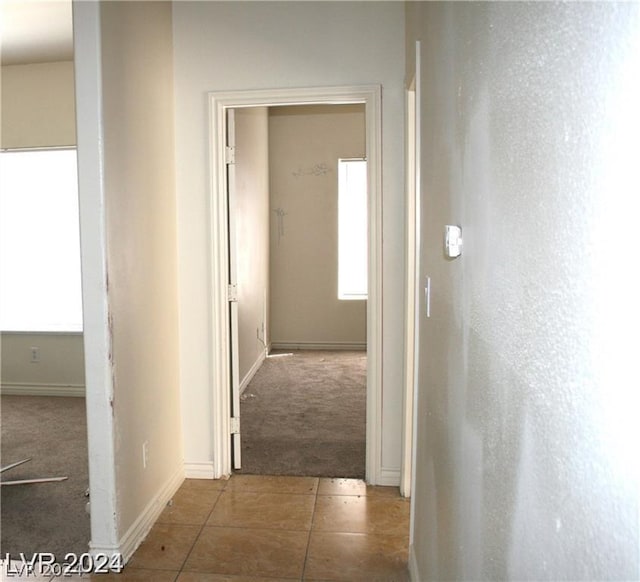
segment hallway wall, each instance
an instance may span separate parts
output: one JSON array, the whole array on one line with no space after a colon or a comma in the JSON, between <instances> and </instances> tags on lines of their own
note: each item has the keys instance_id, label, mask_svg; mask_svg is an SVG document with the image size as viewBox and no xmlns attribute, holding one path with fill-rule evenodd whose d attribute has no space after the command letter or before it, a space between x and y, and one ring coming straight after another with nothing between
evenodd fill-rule
<instances>
[{"instance_id":1,"label":"hallway wall","mask_svg":"<svg viewBox=\"0 0 640 582\"><path fill-rule=\"evenodd\" d=\"M381 84L383 90L382 111L382 156L383 310L383 371L382 436L380 444L380 464L389 481L399 479L403 361L403 239L404 235L403 172L403 56L404 6L398 2L174 2L173 7L173 26L175 73L177 198L179 253L180 312L181 376L186 464L212 474L214 448L211 436L212 371L202 354L216 350L209 336L210 311L209 280L211 250L207 230L209 210L209 149L208 92L305 87Z\"/></svg>"},{"instance_id":2,"label":"hallway wall","mask_svg":"<svg viewBox=\"0 0 640 582\"><path fill-rule=\"evenodd\" d=\"M640 482L638 403L637 332L640 323L635 252L640 185L637 169L637 138L640 133L640 8L637 4L593 3L407 3L407 71L413 71L414 40L422 41L422 113L420 286L431 277L431 318L425 316L424 293L420 293L420 353L411 567L414 580L476 579L491 580L639 579L638 513ZM444 224L462 225L464 244L461 258L447 261L443 255Z\"/></svg>"},{"instance_id":3,"label":"hallway wall","mask_svg":"<svg viewBox=\"0 0 640 582\"><path fill-rule=\"evenodd\" d=\"M114 378L115 451L120 535L125 536L148 508L148 504L177 478L176 488L183 476L179 387L179 362L176 246L173 73L170 6L163 2L106 3L101 4L102 33L104 98L104 155L109 288ZM148 443L148 462L144 467L142 449L144 442Z\"/></svg>"},{"instance_id":4,"label":"hallway wall","mask_svg":"<svg viewBox=\"0 0 640 582\"><path fill-rule=\"evenodd\" d=\"M180 410L175 191L173 65L170 3L162 2L78 2L74 4L74 40L76 51L76 71L84 320L92 528L91 551L122 554L127 561L184 477Z\"/></svg>"}]
</instances>

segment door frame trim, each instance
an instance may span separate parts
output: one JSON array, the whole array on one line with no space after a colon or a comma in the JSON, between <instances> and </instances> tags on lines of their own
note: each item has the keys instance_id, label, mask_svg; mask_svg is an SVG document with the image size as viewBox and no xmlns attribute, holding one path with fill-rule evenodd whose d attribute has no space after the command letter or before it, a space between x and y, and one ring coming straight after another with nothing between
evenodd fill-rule
<instances>
[{"instance_id":1,"label":"door frame trim","mask_svg":"<svg viewBox=\"0 0 640 582\"><path fill-rule=\"evenodd\" d=\"M418 187L417 181L418 171L416 160L417 142L418 135L415 78L406 90L406 109L405 113L406 141L406 178L405 189L406 221L405 230L406 276L405 319L406 323L405 336L405 379L403 405L402 455L400 479L400 491L403 497L410 497L411 493L414 394L416 378L416 351L418 323L416 309L418 302L418 283L419 274L417 269L418 239L417 211L419 203L417 199Z\"/></svg>"},{"instance_id":2,"label":"door frame trim","mask_svg":"<svg viewBox=\"0 0 640 582\"><path fill-rule=\"evenodd\" d=\"M230 336L227 294L228 253L228 207L226 198L224 133L226 108L297 105L361 103L365 105L366 131L366 154L368 163L369 238L367 324L366 450L366 482L373 484L381 482L382 368L382 162L381 86L377 85L213 92L208 93L209 111L210 171L208 236L211 255L209 284L211 303L210 333L213 349L209 355L211 372L213 459L214 478L223 478L231 473L230 413L231 409L230 380Z\"/></svg>"}]
</instances>

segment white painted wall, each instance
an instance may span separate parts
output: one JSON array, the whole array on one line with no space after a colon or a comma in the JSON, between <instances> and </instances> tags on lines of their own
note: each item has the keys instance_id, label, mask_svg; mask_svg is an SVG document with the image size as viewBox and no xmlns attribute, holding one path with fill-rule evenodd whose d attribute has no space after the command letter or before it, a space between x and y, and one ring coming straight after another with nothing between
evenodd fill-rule
<instances>
[{"instance_id":1,"label":"white painted wall","mask_svg":"<svg viewBox=\"0 0 640 582\"><path fill-rule=\"evenodd\" d=\"M421 285L428 274L432 282L431 318L420 317L420 360L412 568L414 580L473 579L505 580L636 579L640 576L638 508L640 490L637 347L639 281L634 253L638 203L637 138L640 128L640 7L635 4L583 3L424 3L407 4L407 71L412 71L413 40L422 40L422 208ZM453 261L443 258L443 225L461 224L465 241L462 257Z\"/></svg>"},{"instance_id":2,"label":"white painted wall","mask_svg":"<svg viewBox=\"0 0 640 582\"><path fill-rule=\"evenodd\" d=\"M399 470L402 402L403 318L403 96L404 58L403 47L404 7L398 2L270 2L264 3L176 2L173 6L176 114L176 143L180 300L181 381L185 436L185 459L188 464L210 466L214 457L211 428L212 372L204 355L215 350L209 339L210 301L208 294L211 255L207 238L209 166L207 91L366 84L379 83L383 88L383 259L384 357L381 466L392 472Z\"/></svg>"},{"instance_id":3,"label":"white painted wall","mask_svg":"<svg viewBox=\"0 0 640 582\"><path fill-rule=\"evenodd\" d=\"M83 338L82 333L32 333L2 332L1 337L2 356L1 361L1 394L44 394L70 396L84 396L84 361ZM39 361L35 363L31 361L31 347L38 347Z\"/></svg>"},{"instance_id":4,"label":"white painted wall","mask_svg":"<svg viewBox=\"0 0 640 582\"><path fill-rule=\"evenodd\" d=\"M76 144L75 123L74 75L72 61L1 66L2 81L1 85L2 105L1 110L2 128L1 134L2 148L72 146Z\"/></svg>"},{"instance_id":5,"label":"white painted wall","mask_svg":"<svg viewBox=\"0 0 640 582\"><path fill-rule=\"evenodd\" d=\"M128 559L183 478L179 377L173 78L171 5L163 2L91 3L74 3L74 28L77 88L83 284L92 521L92 549L104 552L120 551ZM147 467L143 467L142 443L148 442Z\"/></svg>"},{"instance_id":6,"label":"white painted wall","mask_svg":"<svg viewBox=\"0 0 640 582\"><path fill-rule=\"evenodd\" d=\"M148 505L182 470L181 420L180 416L175 191L173 71L171 5L163 2L106 2L101 5L104 143L104 163L108 260L109 299L113 347L112 356L114 375L114 414L116 430L116 476L119 532L122 537L148 509ZM142 444L149 444L149 460L145 470L142 461Z\"/></svg>"},{"instance_id":7,"label":"white painted wall","mask_svg":"<svg viewBox=\"0 0 640 582\"><path fill-rule=\"evenodd\" d=\"M270 190L271 311L271 341L276 346L350 346L360 348L366 345L366 301L342 301L338 299L338 158L361 158L365 156L365 124L364 105L313 105L269 108L269 129ZM284 213L281 232L275 209L281 209Z\"/></svg>"},{"instance_id":8,"label":"white painted wall","mask_svg":"<svg viewBox=\"0 0 640 582\"><path fill-rule=\"evenodd\" d=\"M235 212L238 300L239 377L243 387L248 381L248 375L254 373L265 355L264 328L267 322L269 279L269 170L268 147L268 110L264 107L235 110L235 134L236 138L235 173L236 179Z\"/></svg>"}]
</instances>

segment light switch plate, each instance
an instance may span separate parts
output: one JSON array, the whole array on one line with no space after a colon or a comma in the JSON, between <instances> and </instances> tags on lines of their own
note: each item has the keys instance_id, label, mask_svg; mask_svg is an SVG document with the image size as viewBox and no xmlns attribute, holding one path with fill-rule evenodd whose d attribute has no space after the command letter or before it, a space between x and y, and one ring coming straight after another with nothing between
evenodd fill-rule
<instances>
[{"instance_id":1,"label":"light switch plate","mask_svg":"<svg viewBox=\"0 0 640 582\"><path fill-rule=\"evenodd\" d=\"M445 225L445 255L449 258L456 258L461 255L463 241L461 227L454 225Z\"/></svg>"}]
</instances>

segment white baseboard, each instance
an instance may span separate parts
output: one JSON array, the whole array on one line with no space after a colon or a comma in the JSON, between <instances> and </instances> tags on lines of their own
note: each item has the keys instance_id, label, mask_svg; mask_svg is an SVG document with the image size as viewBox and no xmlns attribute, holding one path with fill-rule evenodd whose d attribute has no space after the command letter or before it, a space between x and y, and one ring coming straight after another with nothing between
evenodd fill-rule
<instances>
[{"instance_id":1,"label":"white baseboard","mask_svg":"<svg viewBox=\"0 0 640 582\"><path fill-rule=\"evenodd\" d=\"M420 575L415 552L415 548L412 543L409 548L409 555L408 564L409 574L411 582L419 582L423 579Z\"/></svg>"},{"instance_id":2,"label":"white baseboard","mask_svg":"<svg viewBox=\"0 0 640 582\"><path fill-rule=\"evenodd\" d=\"M185 477L193 479L215 479L214 467L213 462L207 462L205 463L184 463L184 469Z\"/></svg>"},{"instance_id":3,"label":"white baseboard","mask_svg":"<svg viewBox=\"0 0 640 582\"><path fill-rule=\"evenodd\" d=\"M380 468L379 477L377 485L386 486L400 486L400 469L392 469Z\"/></svg>"},{"instance_id":4,"label":"white baseboard","mask_svg":"<svg viewBox=\"0 0 640 582\"><path fill-rule=\"evenodd\" d=\"M119 545L121 555L125 564L127 562L148 534L168 502L174 495L184 480L185 476L184 467L180 466L160 491L147 505L143 511L121 539ZM92 548L97 554L98 548Z\"/></svg>"},{"instance_id":5,"label":"white baseboard","mask_svg":"<svg viewBox=\"0 0 640 582\"><path fill-rule=\"evenodd\" d=\"M39 383L5 383L0 386L0 395L7 395L34 396L53 396L76 397L85 397L85 386L77 384L55 384L49 383L45 384Z\"/></svg>"},{"instance_id":6,"label":"white baseboard","mask_svg":"<svg viewBox=\"0 0 640 582\"><path fill-rule=\"evenodd\" d=\"M250 369L242 380L240 384L240 394L242 394L258 370L261 366L265 359L266 355L265 351L263 350L258 357Z\"/></svg>"},{"instance_id":7,"label":"white baseboard","mask_svg":"<svg viewBox=\"0 0 640 582\"><path fill-rule=\"evenodd\" d=\"M366 342L308 342L304 341L300 342L291 341L277 342L271 342L271 349L307 350L343 350L366 351Z\"/></svg>"}]
</instances>

